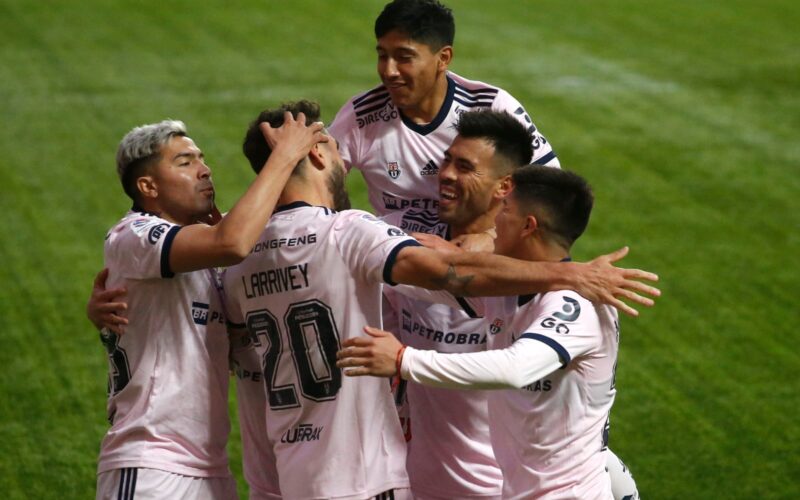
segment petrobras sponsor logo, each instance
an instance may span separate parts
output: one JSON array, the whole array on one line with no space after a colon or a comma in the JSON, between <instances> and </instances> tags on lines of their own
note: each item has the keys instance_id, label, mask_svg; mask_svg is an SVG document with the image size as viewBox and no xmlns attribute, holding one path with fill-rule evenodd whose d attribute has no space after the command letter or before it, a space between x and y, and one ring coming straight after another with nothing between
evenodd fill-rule
<instances>
[{"instance_id":1,"label":"petrobras sponsor logo","mask_svg":"<svg viewBox=\"0 0 800 500\"><path fill-rule=\"evenodd\" d=\"M396 179L400 176L401 172L400 168L397 162L388 162L387 165L387 171L389 175L392 179Z\"/></svg>"},{"instance_id":2,"label":"petrobras sponsor logo","mask_svg":"<svg viewBox=\"0 0 800 500\"><path fill-rule=\"evenodd\" d=\"M311 424L301 424L296 427L287 430L281 437L281 443L285 443L292 444L296 443L316 441L320 440L322 431L325 428L321 426L317 427Z\"/></svg>"},{"instance_id":3,"label":"petrobras sponsor logo","mask_svg":"<svg viewBox=\"0 0 800 500\"><path fill-rule=\"evenodd\" d=\"M415 208L431 210L438 210L438 200L426 198L407 199L384 192L382 194L382 198L385 208L389 210L403 210L409 208Z\"/></svg>"},{"instance_id":4,"label":"petrobras sponsor logo","mask_svg":"<svg viewBox=\"0 0 800 500\"><path fill-rule=\"evenodd\" d=\"M195 323L199 325L207 325L209 316L209 305L204 303L192 301L192 318Z\"/></svg>"},{"instance_id":5,"label":"petrobras sponsor logo","mask_svg":"<svg viewBox=\"0 0 800 500\"><path fill-rule=\"evenodd\" d=\"M166 232L169 226L169 225L165 223L161 223L151 228L148 234L148 240L151 244L155 245L158 241Z\"/></svg>"}]
</instances>

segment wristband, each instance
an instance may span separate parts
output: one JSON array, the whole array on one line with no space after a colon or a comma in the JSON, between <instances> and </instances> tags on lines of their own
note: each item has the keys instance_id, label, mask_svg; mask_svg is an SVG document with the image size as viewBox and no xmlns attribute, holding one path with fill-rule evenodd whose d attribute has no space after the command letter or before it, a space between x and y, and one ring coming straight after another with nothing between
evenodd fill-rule
<instances>
[{"instance_id":1,"label":"wristband","mask_svg":"<svg viewBox=\"0 0 800 500\"><path fill-rule=\"evenodd\" d=\"M406 345L402 345L402 346L398 351L396 358L395 364L396 370L396 374L400 379L401 377L401 368L403 356L405 350L407 346Z\"/></svg>"}]
</instances>

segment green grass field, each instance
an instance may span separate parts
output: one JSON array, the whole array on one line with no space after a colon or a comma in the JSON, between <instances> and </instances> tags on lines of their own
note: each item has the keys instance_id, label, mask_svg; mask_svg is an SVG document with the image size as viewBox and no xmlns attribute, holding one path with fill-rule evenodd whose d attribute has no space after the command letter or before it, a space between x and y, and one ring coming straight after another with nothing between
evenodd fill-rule
<instances>
[{"instance_id":1,"label":"green grass field","mask_svg":"<svg viewBox=\"0 0 800 500\"><path fill-rule=\"evenodd\" d=\"M598 201L590 229L577 246L574 257L582 260L629 243L633 250L625 264L659 272L664 297L638 319L624 319L611 444L632 469L645 499L705 499L800 498L800 366L798 322L800 229L800 8L795 1L613 1L541 2L452 0L458 27L453 71L505 87L522 102L559 153L562 164L590 178ZM133 126L170 117L184 120L213 167L221 208L228 209L252 178L239 149L245 127L260 109L292 98L318 99L328 120L348 97L377 83L372 24L384 1L204 2L19 2L0 0L0 212L5 217L0 254L0 317L3 321L0 378L0 496L10 499L93 498L96 458L105 424L106 360L97 335L83 315L94 272L101 268L104 232L129 208L113 169L117 141ZM238 433L234 432L229 449L243 499ZM358 206L366 207L361 185L354 179L351 193Z\"/></svg>"}]
</instances>

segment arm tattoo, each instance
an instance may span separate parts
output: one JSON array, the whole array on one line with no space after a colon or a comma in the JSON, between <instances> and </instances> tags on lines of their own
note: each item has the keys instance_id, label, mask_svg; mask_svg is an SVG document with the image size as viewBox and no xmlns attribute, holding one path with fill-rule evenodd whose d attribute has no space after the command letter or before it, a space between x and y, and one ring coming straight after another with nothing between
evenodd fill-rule
<instances>
[{"instance_id":1,"label":"arm tattoo","mask_svg":"<svg viewBox=\"0 0 800 500\"><path fill-rule=\"evenodd\" d=\"M454 264L450 264L445 277L434 279L433 283L456 296L465 296L468 294L467 289L468 285L473 279L475 275L458 276Z\"/></svg>"}]
</instances>

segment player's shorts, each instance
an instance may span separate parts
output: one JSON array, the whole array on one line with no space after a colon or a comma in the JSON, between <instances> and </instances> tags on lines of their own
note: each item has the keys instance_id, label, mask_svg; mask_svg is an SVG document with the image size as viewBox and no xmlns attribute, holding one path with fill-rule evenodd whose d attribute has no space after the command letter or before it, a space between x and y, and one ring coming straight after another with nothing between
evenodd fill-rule
<instances>
[{"instance_id":1,"label":"player's shorts","mask_svg":"<svg viewBox=\"0 0 800 500\"><path fill-rule=\"evenodd\" d=\"M231 477L191 477L155 469L143 468L125 468L111 470L98 474L96 500L176 500L180 499L203 500L234 500L238 499L235 480Z\"/></svg>"}]
</instances>

